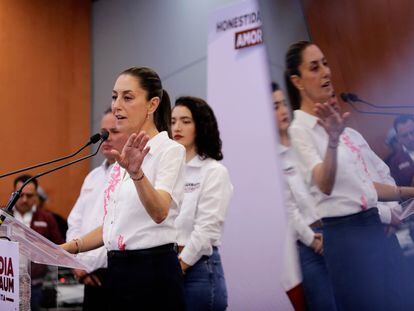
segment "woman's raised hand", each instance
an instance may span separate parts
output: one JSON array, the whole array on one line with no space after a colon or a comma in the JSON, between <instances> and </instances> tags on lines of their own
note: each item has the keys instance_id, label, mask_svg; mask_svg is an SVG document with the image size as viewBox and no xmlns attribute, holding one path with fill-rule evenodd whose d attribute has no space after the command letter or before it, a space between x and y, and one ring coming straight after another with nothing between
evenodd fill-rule
<instances>
[{"instance_id":1,"label":"woman's raised hand","mask_svg":"<svg viewBox=\"0 0 414 311\"><path fill-rule=\"evenodd\" d=\"M138 134L135 133L131 134L124 147L121 153L116 150L112 150L111 153L115 158L119 165L127 171L131 177L137 176L141 167L143 161L145 157L148 153L150 149L149 147L145 147L149 140L149 136L144 132L142 131Z\"/></svg>"},{"instance_id":2,"label":"woman's raised hand","mask_svg":"<svg viewBox=\"0 0 414 311\"><path fill-rule=\"evenodd\" d=\"M326 103L323 104L317 103L314 110L319 119L318 120L318 124L323 127L329 136L332 141L338 141L340 136L345 128L346 121L350 114L349 112L342 114L338 113L330 104Z\"/></svg>"}]
</instances>

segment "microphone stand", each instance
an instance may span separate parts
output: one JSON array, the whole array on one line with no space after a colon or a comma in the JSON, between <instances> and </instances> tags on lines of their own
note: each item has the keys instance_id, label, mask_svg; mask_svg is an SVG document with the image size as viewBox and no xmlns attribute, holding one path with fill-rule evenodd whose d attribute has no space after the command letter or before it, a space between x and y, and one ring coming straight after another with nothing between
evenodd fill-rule
<instances>
[{"instance_id":1,"label":"microphone stand","mask_svg":"<svg viewBox=\"0 0 414 311\"><path fill-rule=\"evenodd\" d=\"M2 174L0 175L0 179L25 171L33 169L47 165L62 161L67 159L73 157L78 154L84 149L89 146L89 145L94 144L100 140L102 135L98 133L92 136L91 135L89 142L73 153L69 155L50 161L44 162L28 167L20 169L7 173Z\"/></svg>"},{"instance_id":2,"label":"microphone stand","mask_svg":"<svg viewBox=\"0 0 414 311\"><path fill-rule=\"evenodd\" d=\"M8 213L10 214L14 206L21 195L21 193L24 187L36 178L38 178L55 171L66 167L71 165L82 161L92 157L96 155L98 152L104 140L102 139L96 151L93 153L83 157L64 164L51 169L33 176L25 182L23 184L17 191L13 192L4 210ZM0 218L0 226L2 225L5 219L5 215L1 215Z\"/></svg>"}]
</instances>

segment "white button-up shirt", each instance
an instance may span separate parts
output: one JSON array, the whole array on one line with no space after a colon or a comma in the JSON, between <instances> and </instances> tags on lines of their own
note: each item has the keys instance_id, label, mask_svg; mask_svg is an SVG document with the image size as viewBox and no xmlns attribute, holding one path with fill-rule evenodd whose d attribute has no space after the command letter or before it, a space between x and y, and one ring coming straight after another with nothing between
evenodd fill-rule
<instances>
[{"instance_id":1,"label":"white button-up shirt","mask_svg":"<svg viewBox=\"0 0 414 311\"><path fill-rule=\"evenodd\" d=\"M352 138L360 149L363 157L366 163L368 171L371 177L372 181L389 185L396 186L395 180L392 177L389 168L384 161L375 154L361 134L354 130L352 131L356 134ZM403 210L398 202L378 202L377 206L379 210L379 214L382 222L388 225L391 221L391 210L398 214Z\"/></svg>"},{"instance_id":2,"label":"white button-up shirt","mask_svg":"<svg viewBox=\"0 0 414 311\"><path fill-rule=\"evenodd\" d=\"M213 250L213 246L220 246L222 231L226 213L233 193L233 187L231 183L227 169L220 163L214 159L208 158L204 160L197 156L187 163L185 169L185 191L180 213L176 220L175 224L178 230L178 245L185 246L180 255L183 261L188 264L193 265L204 255L210 256Z\"/></svg>"},{"instance_id":3,"label":"white button-up shirt","mask_svg":"<svg viewBox=\"0 0 414 311\"><path fill-rule=\"evenodd\" d=\"M283 145L279 145L280 155L282 162L283 173L286 184L285 191L285 204L287 209L289 224L295 233L296 238L309 247L314 239L314 231L308 226L312 223L320 219L316 209L316 204L315 200L309 192L309 187L305 184L304 179L298 167L299 162L295 151L291 146L290 148Z\"/></svg>"},{"instance_id":4,"label":"white button-up shirt","mask_svg":"<svg viewBox=\"0 0 414 311\"><path fill-rule=\"evenodd\" d=\"M66 236L66 240L69 241L75 238L78 238L90 232L103 224L103 218L104 214L103 205L104 192L112 166L105 160L101 165L90 172L86 177L84 181L78 198L68 217L68 230ZM91 251L78 254L77 257L91 268L91 272L107 266L107 250L103 247Z\"/></svg>"},{"instance_id":5,"label":"white button-up shirt","mask_svg":"<svg viewBox=\"0 0 414 311\"><path fill-rule=\"evenodd\" d=\"M360 136L360 134L350 128L346 128L340 137L337 153L337 169L333 191L329 196L320 191L316 184L312 181L312 172L316 165L323 162L328 143L328 136L326 132L317 122L317 117L297 109L294 113L294 119L289 129L292 143L297 152L300 162L300 168L305 174L307 183L310 187L310 192L316 200L317 209L320 217L333 217L351 215L373 207L377 207L377 193L369 174L368 169L360 148L355 142L355 136Z\"/></svg>"},{"instance_id":6,"label":"white button-up shirt","mask_svg":"<svg viewBox=\"0 0 414 311\"><path fill-rule=\"evenodd\" d=\"M104 211L103 238L106 250L130 250L145 249L171 243L175 243L177 239L177 232L174 226L174 221L178 214L184 188L184 180L185 150L183 146L169 139L167 132L161 132L148 141L147 145L151 149L145 158L141 167L146 177L157 190L162 190L170 194L172 199L167 218L162 223L158 224L150 217L140 200L134 183L127 172L116 163L113 168L110 175L109 182L105 190L103 207Z\"/></svg>"}]
</instances>

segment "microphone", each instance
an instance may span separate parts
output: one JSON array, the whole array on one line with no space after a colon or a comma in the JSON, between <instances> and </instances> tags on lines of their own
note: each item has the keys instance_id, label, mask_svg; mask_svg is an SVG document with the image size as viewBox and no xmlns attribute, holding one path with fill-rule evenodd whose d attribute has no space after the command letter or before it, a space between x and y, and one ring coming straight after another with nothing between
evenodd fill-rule
<instances>
[{"instance_id":1,"label":"microphone","mask_svg":"<svg viewBox=\"0 0 414 311\"><path fill-rule=\"evenodd\" d=\"M358 102L363 103L374 108L385 109L399 109L410 108L414 108L414 106L412 105L402 105L398 106L392 105L393 106L383 105L379 105L368 102L358 97L356 94L352 93L341 93L340 96L342 100L349 103L352 102Z\"/></svg>"},{"instance_id":2,"label":"microphone","mask_svg":"<svg viewBox=\"0 0 414 311\"><path fill-rule=\"evenodd\" d=\"M109 133L107 130L102 130L102 132L101 133L97 133L91 136L88 142L83 146L72 154L56 159L31 166L0 175L0 179L3 178L25 171L33 169L47 165L62 161L75 156L79 153L84 149L91 145L96 143L101 140L102 142L108 139Z\"/></svg>"},{"instance_id":3,"label":"microphone","mask_svg":"<svg viewBox=\"0 0 414 311\"><path fill-rule=\"evenodd\" d=\"M59 166L53 168L41 173L39 173L33 176L25 182L23 184L17 191L13 192L10 198L8 203L4 209L4 211L10 214L14 206L21 195L21 193L24 187L35 179L64 168L90 158L96 155L98 152L103 142L107 139L109 134L106 131L107 135L103 135L104 133L102 135L98 134L98 135L102 136L104 136L104 139L100 138L100 143L96 151L93 153L78 159L69 162ZM5 215L1 215L0 218L0 226L1 226L5 219Z\"/></svg>"}]
</instances>

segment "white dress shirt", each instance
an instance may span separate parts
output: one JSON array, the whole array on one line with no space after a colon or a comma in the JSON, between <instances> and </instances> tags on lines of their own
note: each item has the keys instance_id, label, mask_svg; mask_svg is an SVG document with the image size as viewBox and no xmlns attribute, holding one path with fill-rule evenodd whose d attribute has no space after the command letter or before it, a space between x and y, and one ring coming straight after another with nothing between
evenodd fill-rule
<instances>
[{"instance_id":1,"label":"white dress shirt","mask_svg":"<svg viewBox=\"0 0 414 311\"><path fill-rule=\"evenodd\" d=\"M203 255L210 256L213 251L213 246L219 246L221 243L221 236L226 213L233 193L233 187L231 183L227 169L219 162L211 158L203 159L197 155L186 164L185 171L185 184L184 197L180 213L175 222L178 232L178 245L185 246L180 255L183 261L190 265L194 265Z\"/></svg>"},{"instance_id":2,"label":"white dress shirt","mask_svg":"<svg viewBox=\"0 0 414 311\"><path fill-rule=\"evenodd\" d=\"M368 171L367 165L362 155L361 150L354 141L354 137L360 134L350 128L346 128L340 137L337 153L337 168L336 175L332 192L329 196L320 191L312 179L312 172L317 164L322 163L327 149L328 141L328 136L326 132L317 122L317 117L297 109L294 113L294 119L289 129L292 144L296 150L299 158L301 170L304 172L307 184L310 186L310 192L316 200L316 204L318 212L321 217L334 217L350 215L377 206L377 193Z\"/></svg>"},{"instance_id":3,"label":"white dress shirt","mask_svg":"<svg viewBox=\"0 0 414 311\"><path fill-rule=\"evenodd\" d=\"M382 159L378 157L375 153L370 147L361 134L354 130L353 131L354 135L353 135L352 139L359 148L361 149L362 155L366 163L368 171L371 177L372 181L389 185L396 186L395 180L392 178L389 167L385 163ZM398 202L378 202L377 205L382 223L389 224L391 221L391 211L394 211L398 214L403 210Z\"/></svg>"},{"instance_id":4,"label":"white dress shirt","mask_svg":"<svg viewBox=\"0 0 414 311\"><path fill-rule=\"evenodd\" d=\"M299 239L303 243L308 246L310 246L314 238L314 231L308 226L311 224L320 219L316 209L316 202L309 192L309 188L305 183L303 177L298 169L299 162L295 151L291 146L290 148L283 145L279 145L280 155L284 177L286 183L285 192L285 203L287 210L289 223L288 223L295 233L296 238L295 240Z\"/></svg>"},{"instance_id":5,"label":"white dress shirt","mask_svg":"<svg viewBox=\"0 0 414 311\"><path fill-rule=\"evenodd\" d=\"M103 205L103 199L105 187L108 181L109 173L113 167L105 160L101 165L90 172L86 177L84 181L78 198L68 217L68 230L66 236L66 240L69 241L75 238L78 238L90 232L103 224L103 218L104 214ZM88 252L86 252L76 255L80 260L84 262L94 271L100 268L107 267L107 252L104 246Z\"/></svg>"},{"instance_id":6,"label":"white dress shirt","mask_svg":"<svg viewBox=\"0 0 414 311\"><path fill-rule=\"evenodd\" d=\"M167 132L161 132L149 140L147 144L151 149L145 158L141 167L146 177L156 190L163 190L171 195L172 200L167 217L162 223L158 224L150 217L140 200L134 183L127 172L116 163L111 171L108 185L105 190L103 205L104 209L103 240L107 250L136 250L149 248L177 242L177 232L174 226L174 221L178 214L184 190L184 180L185 150L183 146L168 138Z\"/></svg>"},{"instance_id":7,"label":"white dress shirt","mask_svg":"<svg viewBox=\"0 0 414 311\"><path fill-rule=\"evenodd\" d=\"M23 214L20 213L17 209L18 208L14 208L13 214L16 219L23 223L28 227L30 227L34 212L35 212L37 208L36 205L33 205L31 209L27 212Z\"/></svg>"}]
</instances>

